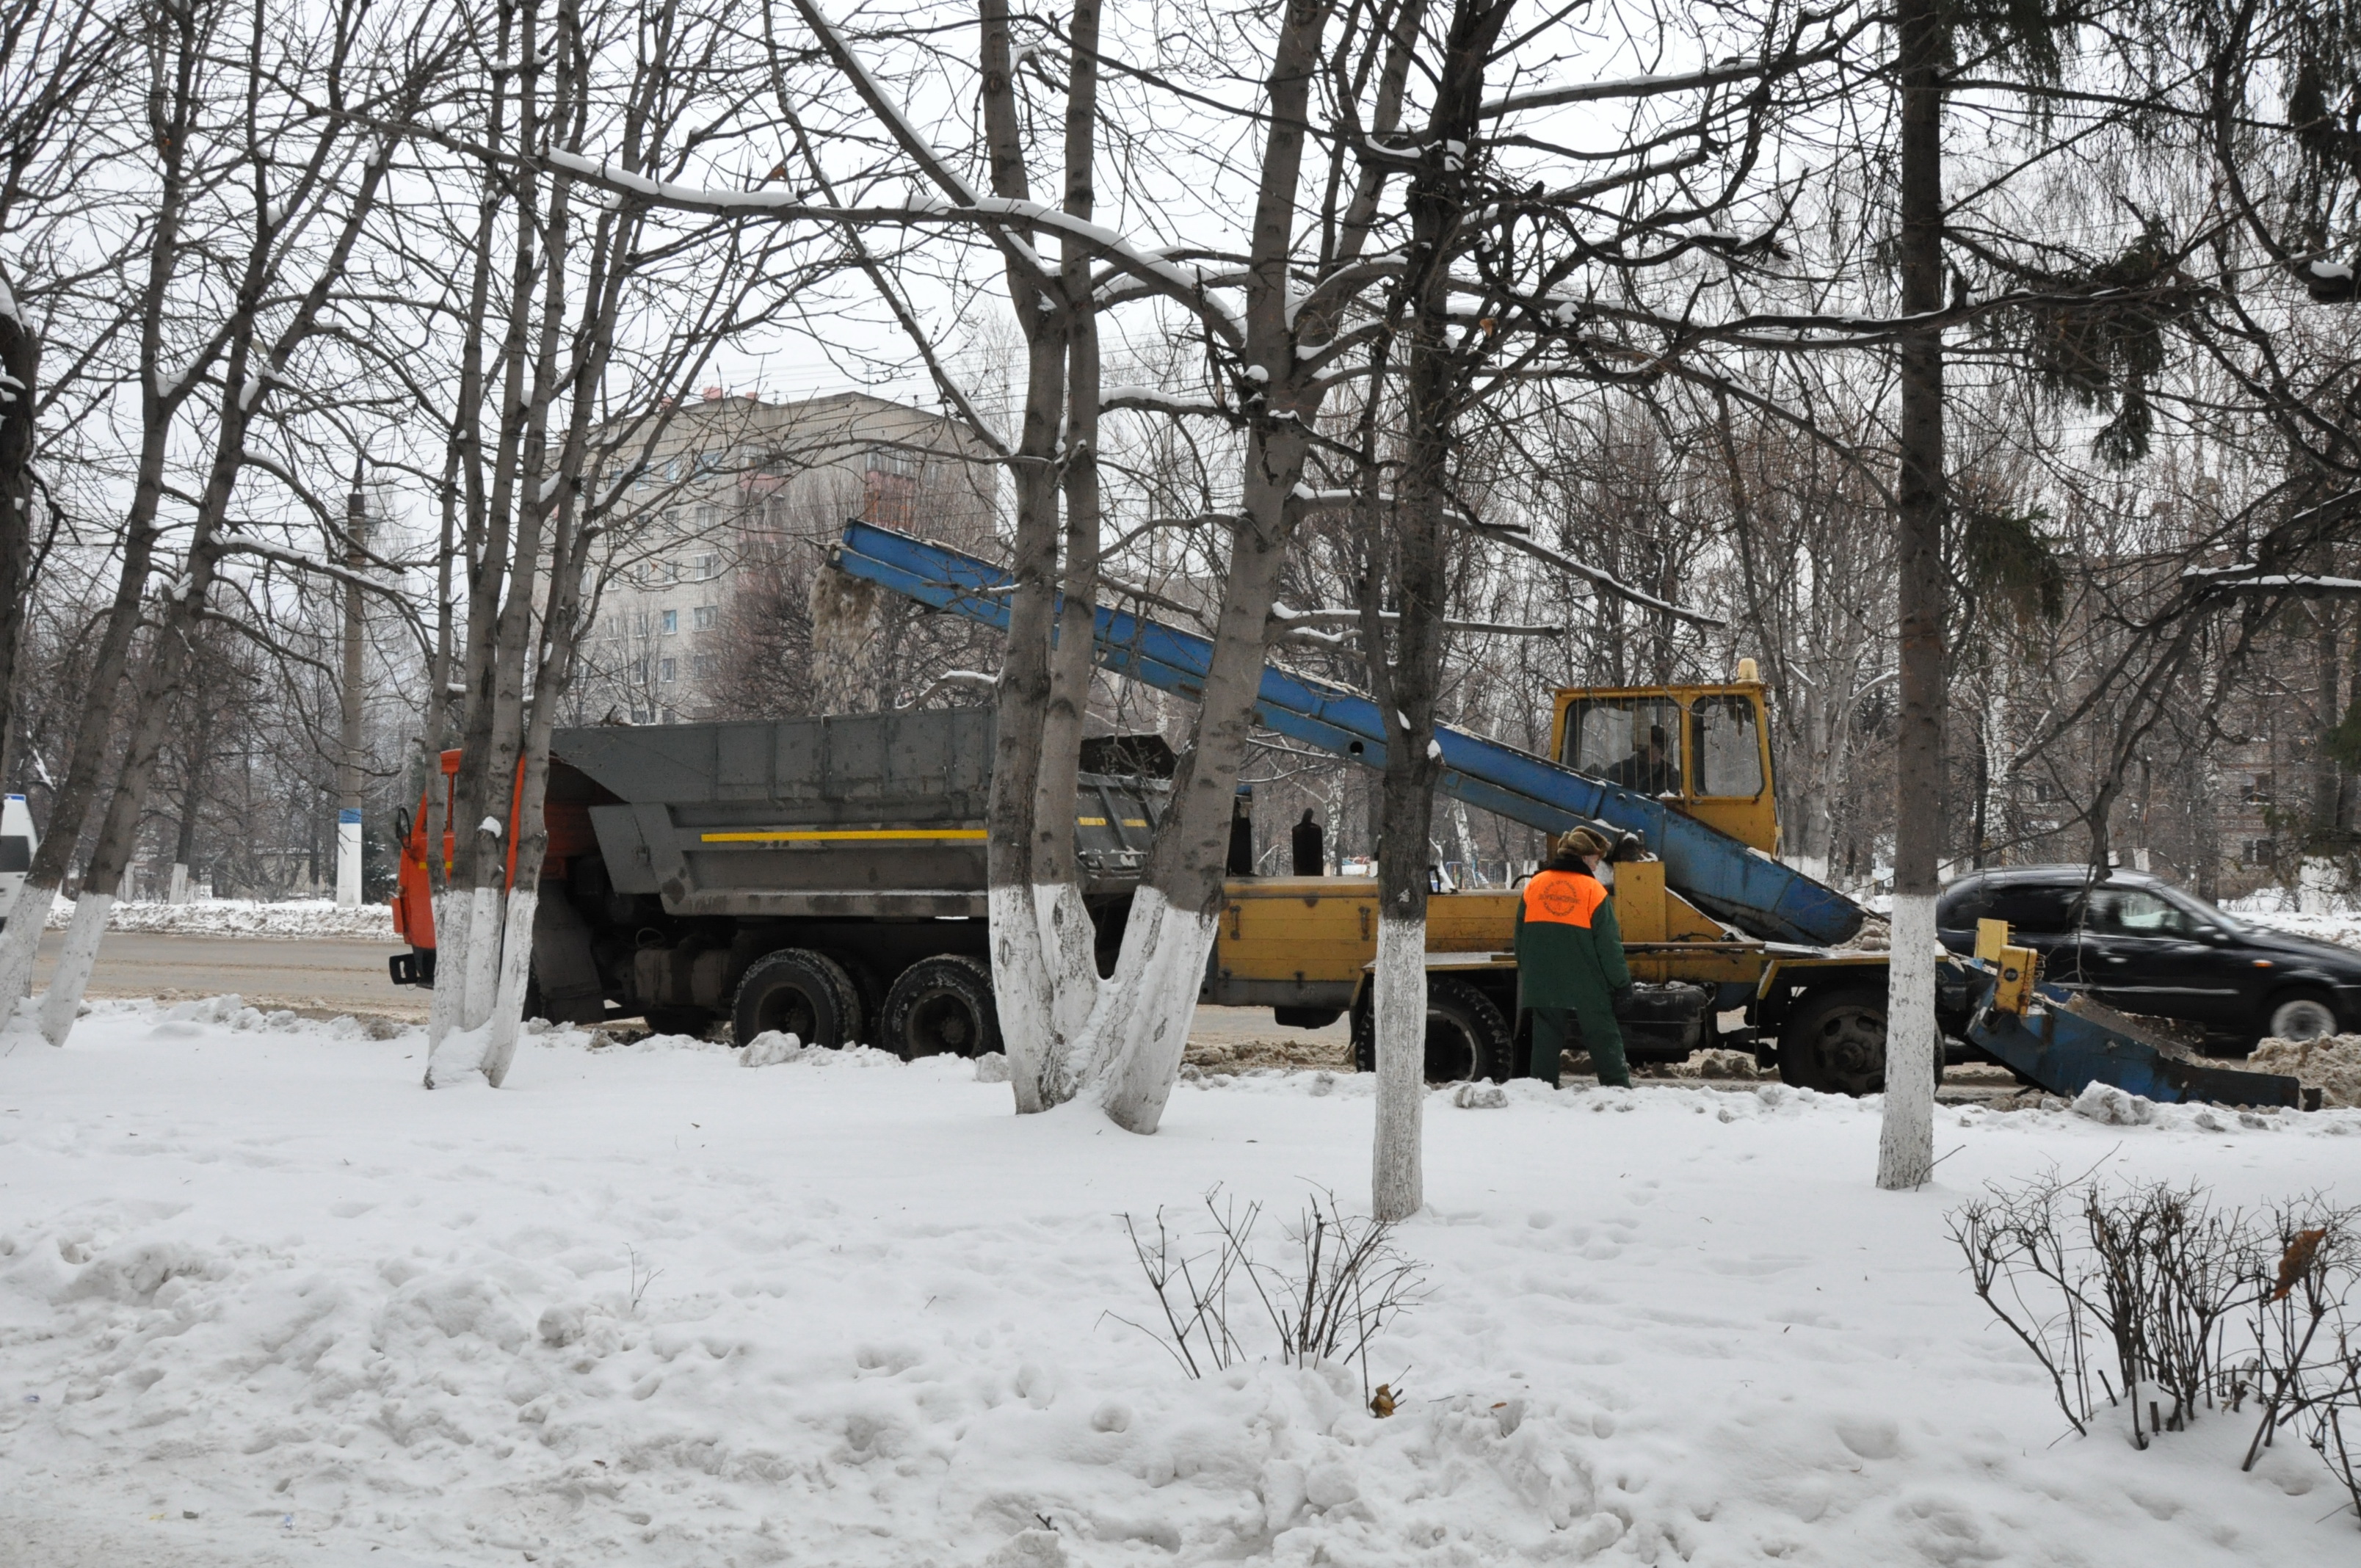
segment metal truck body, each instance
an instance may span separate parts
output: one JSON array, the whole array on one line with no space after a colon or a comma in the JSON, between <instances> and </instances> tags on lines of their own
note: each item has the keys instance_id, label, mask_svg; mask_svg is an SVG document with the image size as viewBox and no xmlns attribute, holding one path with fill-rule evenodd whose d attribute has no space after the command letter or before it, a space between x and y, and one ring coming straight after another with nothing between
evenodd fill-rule
<instances>
[{"instance_id":1,"label":"metal truck body","mask_svg":"<svg viewBox=\"0 0 2361 1568\"><path fill-rule=\"evenodd\" d=\"M881 1042L889 1021L921 1033L889 1042L906 1054L993 1048L985 918L985 815L994 720L990 709L948 710L652 727L592 727L555 731L544 810L549 836L533 941L532 1008L555 1021L589 1023L637 1015L673 1032L700 1032L726 1015L741 1043L767 1027L787 1026L807 1043ZM1111 945L1162 808L1160 779L1085 773L1076 831L1087 904ZM394 924L413 950L390 960L396 983L432 982L434 946L423 797L415 818L399 825L404 843ZM933 977L933 1007L896 1008L895 985L936 959L905 992ZM447 792L460 761L453 751L442 759ZM747 978L782 953L800 956L769 965L751 993ZM1118 747L1098 741L1088 759L1115 759Z\"/></svg>"}]
</instances>

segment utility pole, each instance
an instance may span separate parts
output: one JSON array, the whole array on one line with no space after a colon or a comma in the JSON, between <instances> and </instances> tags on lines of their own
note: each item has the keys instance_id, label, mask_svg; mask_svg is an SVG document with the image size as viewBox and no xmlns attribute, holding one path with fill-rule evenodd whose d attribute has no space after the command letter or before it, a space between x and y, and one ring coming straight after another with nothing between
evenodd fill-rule
<instances>
[{"instance_id":1,"label":"utility pole","mask_svg":"<svg viewBox=\"0 0 2361 1568\"><path fill-rule=\"evenodd\" d=\"M345 580L340 754L337 768L336 903L339 907L357 907L362 900L362 795L361 773L363 672L363 596L356 576ZM357 466L347 503L345 565L357 576L365 566L366 504Z\"/></svg>"}]
</instances>

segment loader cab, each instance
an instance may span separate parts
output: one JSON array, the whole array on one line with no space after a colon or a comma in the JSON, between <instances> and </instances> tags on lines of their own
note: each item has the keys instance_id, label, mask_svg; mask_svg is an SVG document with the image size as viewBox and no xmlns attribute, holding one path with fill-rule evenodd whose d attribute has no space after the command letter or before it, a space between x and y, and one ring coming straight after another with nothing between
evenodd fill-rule
<instances>
[{"instance_id":1,"label":"loader cab","mask_svg":"<svg viewBox=\"0 0 2361 1568\"><path fill-rule=\"evenodd\" d=\"M1769 855L1779 852L1779 836L1764 688L1749 660L1740 662L1740 679L1725 684L1560 689L1554 696L1551 756L1564 766L1651 796Z\"/></svg>"}]
</instances>

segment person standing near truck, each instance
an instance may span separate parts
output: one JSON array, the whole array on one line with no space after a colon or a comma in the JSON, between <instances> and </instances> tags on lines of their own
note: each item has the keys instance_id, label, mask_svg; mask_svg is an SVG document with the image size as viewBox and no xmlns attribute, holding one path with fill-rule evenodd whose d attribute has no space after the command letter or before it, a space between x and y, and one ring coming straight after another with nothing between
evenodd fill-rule
<instances>
[{"instance_id":1,"label":"person standing near truck","mask_svg":"<svg viewBox=\"0 0 2361 1568\"><path fill-rule=\"evenodd\" d=\"M1614 997L1631 984L1611 898L1596 875L1597 862L1610 850L1603 836L1579 827L1562 837L1549 863L1527 882L1515 918L1515 951L1518 962L1520 1008L1532 1017L1529 1075L1557 1086L1571 1025L1579 1024L1579 1040L1591 1055L1601 1085L1630 1087L1631 1081L1621 1035L1613 1012Z\"/></svg>"},{"instance_id":2,"label":"person standing near truck","mask_svg":"<svg viewBox=\"0 0 2361 1568\"><path fill-rule=\"evenodd\" d=\"M1292 874L1299 877L1325 875L1324 834L1312 809L1306 808L1301 820L1291 830L1291 860Z\"/></svg>"}]
</instances>

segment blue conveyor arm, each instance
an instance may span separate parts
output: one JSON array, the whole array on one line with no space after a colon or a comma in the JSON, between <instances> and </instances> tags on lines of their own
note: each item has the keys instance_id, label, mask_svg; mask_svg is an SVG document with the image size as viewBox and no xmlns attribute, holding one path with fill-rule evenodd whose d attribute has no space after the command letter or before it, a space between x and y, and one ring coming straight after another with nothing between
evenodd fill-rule
<instances>
[{"instance_id":1,"label":"blue conveyor arm","mask_svg":"<svg viewBox=\"0 0 2361 1568\"><path fill-rule=\"evenodd\" d=\"M1570 770L1488 738L1438 724L1443 794L1549 832L1598 824L1637 834L1666 867L1666 884L1707 912L1759 938L1814 945L1839 945L1860 929L1864 911L1844 895L1662 802ZM855 521L847 524L833 558L840 570L929 605L1005 629L1009 621L1008 574L950 547ZM1381 769L1389 738L1383 716L1370 698L1349 689L1266 666L1258 693L1257 721L1279 734L1316 749ZM1213 652L1208 640L1144 617L1101 607L1095 616L1097 662L1110 670L1180 695L1200 696Z\"/></svg>"}]
</instances>

